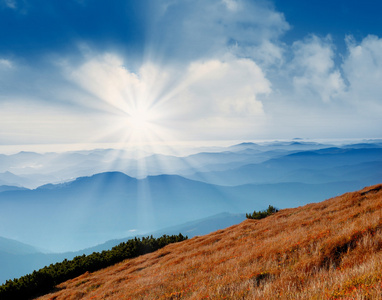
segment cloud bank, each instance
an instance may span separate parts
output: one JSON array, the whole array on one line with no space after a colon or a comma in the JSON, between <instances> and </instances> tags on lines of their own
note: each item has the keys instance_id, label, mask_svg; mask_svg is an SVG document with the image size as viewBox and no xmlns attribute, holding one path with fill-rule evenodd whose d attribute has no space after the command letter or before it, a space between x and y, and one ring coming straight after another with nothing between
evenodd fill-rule
<instances>
[{"instance_id":1,"label":"cloud bank","mask_svg":"<svg viewBox=\"0 0 382 300\"><path fill-rule=\"evenodd\" d=\"M150 140L224 140L304 137L319 138L380 137L382 102L382 39L375 35L367 35L358 40L350 35L343 37L348 49L340 54L331 35L311 34L289 43L282 38L293 27L271 2L238 0L192 1L168 1L149 3L144 13L140 11L143 7L135 7L141 19L132 17L132 6L124 6L117 1L116 7L126 8L124 18L133 18L129 24L136 24L126 32L137 30L144 33L139 37L121 39L123 29L117 26L126 24L116 19L115 41L109 41L106 48L104 38L97 39L89 35L75 36L67 42L73 48L69 51L46 47L40 51L38 66L27 53L10 54L0 50L0 139L3 144L36 143L77 143L85 141L114 142L129 139L134 133L129 120L140 111L145 111L153 130ZM91 1L71 2L71 10L93 7ZM17 9L17 1L4 1L8 9ZM30 9L25 18L34 12Z\"/></svg>"}]
</instances>

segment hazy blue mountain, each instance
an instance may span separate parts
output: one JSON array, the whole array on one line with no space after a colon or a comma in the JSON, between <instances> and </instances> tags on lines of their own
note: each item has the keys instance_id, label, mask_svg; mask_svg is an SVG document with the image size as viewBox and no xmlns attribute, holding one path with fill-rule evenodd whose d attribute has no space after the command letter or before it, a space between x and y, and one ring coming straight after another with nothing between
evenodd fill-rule
<instances>
[{"instance_id":1,"label":"hazy blue mountain","mask_svg":"<svg viewBox=\"0 0 382 300\"><path fill-rule=\"evenodd\" d=\"M277 158L301 151L296 149L319 149L326 145L314 143L305 143L303 148L290 146L290 143L264 145L259 145L252 143L244 143L220 149L222 151L208 152L201 152L183 157L179 157L164 155L159 155L155 154L141 159L136 166L130 166L124 170L120 170L134 177L138 167L142 167L146 168L146 175L175 174L183 176L193 174L197 172L224 171L249 164L257 164L269 160L273 158Z\"/></svg>"},{"instance_id":2,"label":"hazy blue mountain","mask_svg":"<svg viewBox=\"0 0 382 300\"><path fill-rule=\"evenodd\" d=\"M232 186L250 183L266 183L289 182L320 183L338 181L349 181L358 180L364 182L365 178L372 176L379 182L382 178L380 176L380 162L382 162L382 148L365 148L359 149L328 148L312 151L303 151L286 155L268 160L262 163L256 164L249 164L228 170L207 172L200 172L186 176L188 178L214 184ZM358 177L354 175L359 169ZM370 184L377 183L373 180Z\"/></svg>"},{"instance_id":3,"label":"hazy blue mountain","mask_svg":"<svg viewBox=\"0 0 382 300\"><path fill-rule=\"evenodd\" d=\"M245 142L247 143L242 143L228 147L229 151L240 151L249 149L261 151L281 150L294 151L313 150L330 147L328 144L324 144L313 142L309 142L303 141L297 140L299 141L275 141L261 144L251 143Z\"/></svg>"},{"instance_id":4,"label":"hazy blue mountain","mask_svg":"<svg viewBox=\"0 0 382 300\"><path fill-rule=\"evenodd\" d=\"M35 190L19 191L8 191L0 193L0 235L7 236L18 236L20 240L58 251L83 248L116 237L127 236L130 230L138 229L142 231L151 231L155 229L174 225L226 211L235 211L235 205L219 192L218 187L199 182L193 181L177 176L155 176L142 180L138 180L121 173L113 172L80 178L72 182L55 185L45 185Z\"/></svg>"},{"instance_id":5,"label":"hazy blue mountain","mask_svg":"<svg viewBox=\"0 0 382 300\"><path fill-rule=\"evenodd\" d=\"M134 158L140 158L146 155L145 153L133 154L126 151L107 149L97 149L99 150L66 152L60 153L46 153L42 154L31 152L21 152L11 155L0 155L0 172L4 172L0 176L0 184L15 185L31 188L35 188L43 184L64 182L70 180L83 176L88 176L94 174L119 169L113 167L126 166L130 166L137 162Z\"/></svg>"},{"instance_id":6,"label":"hazy blue mountain","mask_svg":"<svg viewBox=\"0 0 382 300\"><path fill-rule=\"evenodd\" d=\"M34 253L22 254L13 253L5 252L0 251L0 284L5 283L5 281L11 279L18 278L24 275L29 274L36 270L40 269L53 263L60 262L66 259L71 259L79 255L83 254L81 251L55 254L47 254L39 252Z\"/></svg>"},{"instance_id":7,"label":"hazy blue mountain","mask_svg":"<svg viewBox=\"0 0 382 300\"><path fill-rule=\"evenodd\" d=\"M28 179L16 175L8 171L1 173L0 174L0 185L19 186L19 187L24 185L28 184Z\"/></svg>"},{"instance_id":8,"label":"hazy blue mountain","mask_svg":"<svg viewBox=\"0 0 382 300\"><path fill-rule=\"evenodd\" d=\"M265 161L271 158L278 157L287 153L291 153L284 150L274 151L261 151L249 149L245 149L237 152L226 151L218 152L203 152L183 157L172 156L170 155L154 154L140 159L135 162L131 161L127 162L119 159L115 162L116 167L114 169L125 173L133 177L137 177L142 178L148 176L167 174L183 175L188 174L192 174L198 171L209 171L226 170L232 168L241 166L250 163L257 163Z\"/></svg>"},{"instance_id":9,"label":"hazy blue mountain","mask_svg":"<svg viewBox=\"0 0 382 300\"><path fill-rule=\"evenodd\" d=\"M322 170L308 169L299 169L288 173L284 176L278 178L278 182L287 182L291 180L298 182L310 183L314 183L335 182L340 178L347 181L361 181L365 183L365 185L371 185L382 181L382 161L373 161L350 165L345 165L326 168Z\"/></svg>"},{"instance_id":10,"label":"hazy blue mountain","mask_svg":"<svg viewBox=\"0 0 382 300\"><path fill-rule=\"evenodd\" d=\"M63 182L84 176L89 176L93 174L112 171L119 171L134 177L142 178L150 175L173 174L182 175L208 171L221 171L251 163L258 163L293 152L305 149L311 149L324 148L322 144L299 142L299 146L292 143L283 142L274 144L270 143L261 145L250 143L245 143L228 147L215 147L205 148L203 152L185 156L179 156L158 154L142 151L107 149L100 149L81 151L74 151L59 153L47 153L21 152L10 155L0 154L0 173L3 173L3 177L0 176L0 185L6 185L23 186L29 188L35 188L43 184Z\"/></svg>"},{"instance_id":11,"label":"hazy blue mountain","mask_svg":"<svg viewBox=\"0 0 382 300\"><path fill-rule=\"evenodd\" d=\"M122 173L111 172L80 178L71 182L55 185L45 185L35 190L15 191L7 191L0 193L0 236L17 236L19 240L58 252L80 249L111 239L131 235L132 229L137 234L175 225L224 212L239 213L266 208L268 204L274 204L280 207L289 207L321 200L354 189L362 187L359 182L350 182L312 185L296 183L285 183L258 185L243 185L235 187L224 187L191 180L175 175L152 176L141 180L134 179Z\"/></svg>"},{"instance_id":12,"label":"hazy blue mountain","mask_svg":"<svg viewBox=\"0 0 382 300\"><path fill-rule=\"evenodd\" d=\"M16 186L0 185L0 192L8 191L12 191L19 190L17 191L24 190L28 190L25 188Z\"/></svg>"},{"instance_id":13,"label":"hazy blue mountain","mask_svg":"<svg viewBox=\"0 0 382 300\"><path fill-rule=\"evenodd\" d=\"M12 279L16 276L24 275L26 271L30 272L31 268L25 267L30 265L29 259L25 260L23 259L40 253L35 247L19 242L15 240L2 237L0 237L0 284L6 282L4 281L8 279Z\"/></svg>"},{"instance_id":14,"label":"hazy blue mountain","mask_svg":"<svg viewBox=\"0 0 382 300\"><path fill-rule=\"evenodd\" d=\"M382 142L379 142L377 141L373 143L357 143L345 145L342 147L345 148L359 149L362 148L382 148Z\"/></svg>"},{"instance_id":15,"label":"hazy blue mountain","mask_svg":"<svg viewBox=\"0 0 382 300\"><path fill-rule=\"evenodd\" d=\"M4 253L19 254L17 255L26 254L38 253L39 251L34 247L24 243L22 243L12 239L8 239L3 237L0 237L0 252Z\"/></svg>"},{"instance_id":16,"label":"hazy blue mountain","mask_svg":"<svg viewBox=\"0 0 382 300\"><path fill-rule=\"evenodd\" d=\"M296 140L294 141L280 141L259 144L251 143L243 143L227 147L215 147L205 148L202 152L185 156L179 156L158 154L142 151L107 149L100 149L81 151L74 151L59 153L47 153L21 152L11 155L0 154L0 185L6 185L23 186L29 188L35 188L44 184L65 182L76 178L105 172L118 171L133 177L143 178L150 175L173 174L184 176L199 172L224 171L240 167L249 164L257 164L289 154L310 150L312 151L333 146L326 144ZM355 148L359 149L376 148L381 148L382 142L377 141L366 141L351 145L344 145L340 148Z\"/></svg>"}]
</instances>

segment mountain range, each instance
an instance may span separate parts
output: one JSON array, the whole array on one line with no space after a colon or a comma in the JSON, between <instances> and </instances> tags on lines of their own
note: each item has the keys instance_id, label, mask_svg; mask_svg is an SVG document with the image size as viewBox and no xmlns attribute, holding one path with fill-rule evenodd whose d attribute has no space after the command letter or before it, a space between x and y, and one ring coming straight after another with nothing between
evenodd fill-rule
<instances>
[{"instance_id":1,"label":"mountain range","mask_svg":"<svg viewBox=\"0 0 382 300\"><path fill-rule=\"evenodd\" d=\"M49 263L94 249L101 251L128 237L159 233L160 228L167 228L160 233L182 233L190 236L203 234L232 225L233 220L240 221L245 213L263 209L271 205L281 208L295 207L318 201L382 182L382 144L380 140L371 140L358 143L336 145L295 140L287 142L279 141L261 144L243 143L227 147L207 148L200 152L184 156L177 156L146 152L137 152L109 149L56 153L21 152L13 155L0 155L0 229L0 269L5 270L0 276L4 280ZM3 251L2 244L6 245L10 239L30 246L37 253L19 253L16 245L13 251Z\"/></svg>"},{"instance_id":2,"label":"mountain range","mask_svg":"<svg viewBox=\"0 0 382 300\"><path fill-rule=\"evenodd\" d=\"M237 185L249 183L265 183L288 182L317 183L329 182L342 181L356 180L361 181L365 179L377 183L382 177L382 148L366 148L362 149L344 148L328 148L312 151L303 151L270 159L264 162L256 164L247 164L243 166L222 171L199 172L186 177L192 179L222 185Z\"/></svg>"},{"instance_id":3,"label":"mountain range","mask_svg":"<svg viewBox=\"0 0 382 300\"><path fill-rule=\"evenodd\" d=\"M136 178L143 178L147 176L167 174L185 176L191 178L198 172L212 172L229 170L252 164L260 164L272 159L281 158L290 154L323 149L334 148L334 144L297 141L281 142L277 142L259 144L251 143L243 143L227 147L204 148L202 152L198 152L190 155L182 156L170 154L163 154L141 151L106 149L101 149L56 153L50 152L46 153L22 152L10 155L0 154L0 185L16 186L30 188L35 188L44 184L53 183L59 183L73 180L79 177L88 176L98 173L113 171L119 171ZM362 143L344 144L335 146L341 149L359 149L382 148L382 142L378 140L370 140Z\"/></svg>"},{"instance_id":4,"label":"mountain range","mask_svg":"<svg viewBox=\"0 0 382 300\"><path fill-rule=\"evenodd\" d=\"M316 184L294 183L250 184L235 186L222 186L191 180L175 175L150 176L139 180L118 172L108 172L80 178L70 182L55 185L51 184L45 185L33 190L21 190L5 191L0 193L0 236L11 238L15 237L24 242L57 252L71 251L88 247L113 238L129 236L132 231L138 234L195 220L224 212L241 213L264 208L271 204L281 208L289 206L297 206L317 201L361 187L359 182L336 182Z\"/></svg>"}]
</instances>

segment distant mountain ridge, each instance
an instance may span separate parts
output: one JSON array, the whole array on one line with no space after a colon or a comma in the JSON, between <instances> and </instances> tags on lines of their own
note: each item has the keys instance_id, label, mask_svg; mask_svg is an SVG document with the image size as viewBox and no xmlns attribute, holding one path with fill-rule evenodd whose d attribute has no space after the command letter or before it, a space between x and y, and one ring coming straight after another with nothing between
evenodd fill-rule
<instances>
[{"instance_id":1,"label":"distant mountain ridge","mask_svg":"<svg viewBox=\"0 0 382 300\"><path fill-rule=\"evenodd\" d=\"M4 185L0 185L0 193L3 192L8 191L12 191L19 190L17 191L24 190L29 190L23 187L14 186Z\"/></svg>"},{"instance_id":2,"label":"distant mountain ridge","mask_svg":"<svg viewBox=\"0 0 382 300\"><path fill-rule=\"evenodd\" d=\"M176 175L168 175L150 176L144 179L138 180L119 172L109 172L81 178L64 184L43 186L34 190L8 191L0 193L0 204L0 236L17 235L26 243L38 244L43 248L52 249L53 244L55 251L84 248L118 236L127 236L129 230L152 231L156 228L167 227L228 211L234 213L242 213L249 210L265 208L269 203L280 207L300 205L339 194L345 191L359 188L360 183L350 181L318 184L282 183L255 185L251 184L230 187L220 186L192 180ZM26 231L23 224L29 224ZM2 232L1 228L8 228Z\"/></svg>"},{"instance_id":3,"label":"distant mountain ridge","mask_svg":"<svg viewBox=\"0 0 382 300\"><path fill-rule=\"evenodd\" d=\"M214 184L231 186L252 183L301 182L307 183L320 182L335 182L340 178L344 181L349 180L355 180L346 176L346 170L338 177L332 177L331 172L334 168L343 169L347 167L351 170L355 165L364 164L368 169L370 176L374 176L374 180L368 184L378 183L381 179L382 172L378 166L382 161L382 148L375 148L359 149L328 148L312 151L304 151L285 155L277 158L273 158L264 162L257 164L249 164L228 170L197 173L186 177L192 179ZM320 181L307 181L309 176L318 174L322 174ZM359 181L364 182L360 173ZM310 175L307 177L306 175L307 171Z\"/></svg>"},{"instance_id":4,"label":"distant mountain ridge","mask_svg":"<svg viewBox=\"0 0 382 300\"><path fill-rule=\"evenodd\" d=\"M378 140L362 141L352 144L343 144L338 146L328 143L321 143L310 141L297 140L293 141L277 141L258 144L250 142L243 143L226 147L215 147L205 148L200 152L194 154L183 156L166 155L141 151L133 151L113 149L101 149L55 153L47 153L21 152L10 155L0 154L0 185L21 186L29 188L35 188L45 184L71 181L79 177L90 176L94 174L115 171L122 172L132 177L141 178L152 175L171 174L183 176L192 176L193 173L215 171L225 171L249 164L257 164L293 153L305 151L313 151L321 149L335 147L345 149L355 149L382 148L382 142Z\"/></svg>"},{"instance_id":5,"label":"distant mountain ridge","mask_svg":"<svg viewBox=\"0 0 382 300\"><path fill-rule=\"evenodd\" d=\"M111 149L39 154L28 152L0 156L0 185L0 236L7 238L17 237L19 241L55 252L76 251L104 243L135 235L143 235L148 232L155 233L161 228L179 230L179 224L186 224L181 228L190 235L205 232L227 224L223 213L230 212L230 220L236 219L232 215L242 216L247 212L264 209L270 204L280 208L299 206L335 196L348 191L353 191L382 181L382 143L376 140L353 144L334 145L297 140L258 144L244 143L227 147L206 148L201 152L184 156L178 156L149 153L136 153ZM46 262L46 255L39 253L22 255L0 251L0 264L11 273L15 264L23 262L26 267L29 261ZM35 189L20 188L23 182ZM3 184L15 181L15 185Z\"/></svg>"},{"instance_id":6,"label":"distant mountain ridge","mask_svg":"<svg viewBox=\"0 0 382 300\"><path fill-rule=\"evenodd\" d=\"M39 250L32 246L19 242L15 240L9 239L2 237L0 237L0 252L18 255L30 254L39 253Z\"/></svg>"}]
</instances>

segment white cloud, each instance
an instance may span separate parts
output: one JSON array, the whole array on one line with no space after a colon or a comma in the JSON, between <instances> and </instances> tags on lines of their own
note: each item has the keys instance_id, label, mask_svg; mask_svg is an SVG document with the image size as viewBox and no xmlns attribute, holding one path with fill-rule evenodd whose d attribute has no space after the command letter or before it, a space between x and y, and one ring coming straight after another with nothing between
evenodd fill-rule
<instances>
[{"instance_id":1,"label":"white cloud","mask_svg":"<svg viewBox=\"0 0 382 300\"><path fill-rule=\"evenodd\" d=\"M222 1L226 6L229 10L235 11L239 8L239 4L238 1L234 0L222 0Z\"/></svg>"},{"instance_id":2,"label":"white cloud","mask_svg":"<svg viewBox=\"0 0 382 300\"><path fill-rule=\"evenodd\" d=\"M196 115L202 115L217 114L222 117L253 115L263 114L262 103L255 97L259 94L265 94L271 91L269 82L265 77L262 71L252 60L246 59L237 59L233 58L226 61L212 60L204 62L196 62L190 65L188 69L186 82L188 83L184 90L184 97L189 97L189 102L196 106L195 111Z\"/></svg>"},{"instance_id":3,"label":"white cloud","mask_svg":"<svg viewBox=\"0 0 382 300\"><path fill-rule=\"evenodd\" d=\"M170 128L176 134L182 134L186 136L190 133L202 136L213 134L225 135L227 126L242 131L253 130L252 126L257 126L264 114L262 102L258 99L259 95L271 93L270 83L265 77L260 67L250 59L239 59L229 55L223 60L194 61L183 71L168 66L164 67L149 62L143 65L136 74L123 67L124 61L119 57L111 53L91 58L78 67L66 67L66 74L71 81L93 97L83 97L84 105L110 111L117 114L128 116L133 114L138 107L148 108L150 115L154 121ZM114 109L106 109L111 105Z\"/></svg>"},{"instance_id":4,"label":"white cloud","mask_svg":"<svg viewBox=\"0 0 382 300\"><path fill-rule=\"evenodd\" d=\"M0 97L0 101L1 103L1 98L5 96L6 95L8 91L7 91L11 85L13 81L17 81L14 75L16 74L17 70L17 68L15 68L15 64L10 60L6 59L1 59L0 57L0 92L1 90Z\"/></svg>"},{"instance_id":5,"label":"white cloud","mask_svg":"<svg viewBox=\"0 0 382 300\"><path fill-rule=\"evenodd\" d=\"M128 107L129 101L131 101L137 89L141 89L141 83L136 74L128 72L123 66L123 60L118 56L111 54L107 54L96 57L94 57L86 61L81 65L75 68L71 67L66 70L66 73L69 79L86 91L93 95L94 100L91 106L103 104L102 100L119 110L125 111Z\"/></svg>"},{"instance_id":6,"label":"white cloud","mask_svg":"<svg viewBox=\"0 0 382 300\"><path fill-rule=\"evenodd\" d=\"M152 5L162 7L152 19L153 25L147 36L148 48L143 64L132 71L133 58L120 56L112 52L98 54L83 42L77 42L88 50L81 49L86 58L75 58L76 63L63 63L57 68L42 72L32 67L17 65L8 59L0 59L0 68L2 96L0 100L13 99L13 105L26 105L19 99L23 97L35 105L31 109L1 109L0 128L14 128L14 136L21 136L23 127L38 135L39 130L47 140L50 133L54 139L71 140L70 130L77 131L73 139L80 140L102 131L102 138L113 138L118 135L112 132L127 127L125 117L140 107L151 109L150 117L174 133L178 139L228 139L308 136L312 137L332 135L356 134L361 137L363 132L376 132L382 125L380 116L382 112L382 38L369 36L358 43L348 37L348 53L343 55L343 65L338 65L339 57L331 37L322 38L312 35L288 45L279 38L290 28L284 16L264 1L228 0L193 0L179 1L167 0ZM65 82L56 71L60 67L64 70ZM92 126L82 120L85 114ZM42 128L48 123L49 130ZM12 6L13 1L6 1Z\"/></svg>"},{"instance_id":7,"label":"white cloud","mask_svg":"<svg viewBox=\"0 0 382 300\"><path fill-rule=\"evenodd\" d=\"M294 43L292 47L294 54L294 58L290 63L289 68L293 77L293 83L296 93L305 96L308 100L317 99L328 102L337 97L343 92L345 86L339 70L334 66L334 55L333 46L329 37L325 39L321 39L314 35L303 41L298 41Z\"/></svg>"},{"instance_id":8,"label":"white cloud","mask_svg":"<svg viewBox=\"0 0 382 300\"><path fill-rule=\"evenodd\" d=\"M0 59L0 69L4 68L5 70L5 68L9 69L13 67L13 65L11 61L9 60L4 59Z\"/></svg>"},{"instance_id":9,"label":"white cloud","mask_svg":"<svg viewBox=\"0 0 382 300\"><path fill-rule=\"evenodd\" d=\"M15 0L3 0L3 4L4 3L6 7L13 9L17 9L17 4Z\"/></svg>"},{"instance_id":10,"label":"white cloud","mask_svg":"<svg viewBox=\"0 0 382 300\"><path fill-rule=\"evenodd\" d=\"M147 36L148 42L151 46L147 51L149 59L133 72L124 66L131 65L130 58L124 58L113 53L95 55L88 51L82 51L86 57L81 64L61 63L67 83L56 75L43 79L37 70L30 70L19 78L36 75L40 79L29 81L35 84L40 81L45 83L32 89L36 96L41 96L35 103L49 106L48 110L65 103L76 114L86 113L90 117L96 112L104 112L115 118L98 117L98 122L93 122L92 129L87 126L79 125L75 139L86 136L85 129L93 133L99 124L103 124L98 131L102 131L102 127L107 127L111 132L114 122L114 128L124 126L124 118L139 106L152 107L152 116L160 123L177 132L181 139L189 135L199 139L207 137L234 138L238 135L252 133L254 129L262 125L265 117L263 103L259 98L271 93L271 85L259 63L267 65L282 61L283 52L277 41L278 37L290 27L283 16L266 3L243 0L212 0L174 1L170 0L154 4L154 6L164 6L159 10L155 10L152 27ZM70 134L65 134L58 121L50 126L52 131L56 126L62 139L70 139ZM163 61L160 55L163 50Z\"/></svg>"},{"instance_id":11,"label":"white cloud","mask_svg":"<svg viewBox=\"0 0 382 300\"><path fill-rule=\"evenodd\" d=\"M286 46L281 43L269 40L264 40L257 46L240 46L236 44L230 47L230 52L235 55L239 57L243 57L251 59L261 66L265 71L269 68L279 68L283 65L285 58L285 50Z\"/></svg>"},{"instance_id":12,"label":"white cloud","mask_svg":"<svg viewBox=\"0 0 382 300\"><path fill-rule=\"evenodd\" d=\"M290 49L291 59L284 55L282 64L277 68L265 68L265 73L272 83L272 92L264 102L264 111L267 116L269 133L276 137L280 135L292 137L296 135L315 137L380 137L382 106L382 39L370 35L358 43L348 37L348 53L343 56L343 65L336 65L335 48L330 37L322 38L313 35L304 39L294 42Z\"/></svg>"},{"instance_id":13,"label":"white cloud","mask_svg":"<svg viewBox=\"0 0 382 300\"><path fill-rule=\"evenodd\" d=\"M7 129L0 131L0 139L2 143L11 144L45 143L49 140L49 143L74 142L79 142L90 141L99 134L100 124L96 124L101 121L98 116L91 115L84 112L77 112L70 108L62 105L47 105L34 98L25 95L21 98L7 97L7 100L0 101L0 124L2 129Z\"/></svg>"},{"instance_id":14,"label":"white cloud","mask_svg":"<svg viewBox=\"0 0 382 300\"><path fill-rule=\"evenodd\" d=\"M270 82L265 77L259 66L249 59L239 59L231 57L225 61L217 60L210 60L203 62L195 62L189 65L181 90L171 98L177 108L174 113L179 114L184 122L177 123L184 136L190 135L194 138L224 139L244 138L257 133L264 124L265 115L263 109L263 103L258 99L259 95L269 94L271 90Z\"/></svg>"},{"instance_id":15,"label":"white cloud","mask_svg":"<svg viewBox=\"0 0 382 300\"><path fill-rule=\"evenodd\" d=\"M276 39L288 29L289 25L285 20L284 15L276 11L264 1L231 0L219 0L211 1L195 0L193 1L174 1L161 3L166 9L156 9L164 14L159 18L152 17L156 21L149 33L152 42L151 49L157 53L162 51L170 55L173 60L178 59L189 62L203 59L207 60L223 56L230 48L235 47L236 54L243 53L243 57L250 51L245 48L259 47L270 42L276 45Z\"/></svg>"},{"instance_id":16,"label":"white cloud","mask_svg":"<svg viewBox=\"0 0 382 300\"><path fill-rule=\"evenodd\" d=\"M349 55L345 58L342 68L343 66L344 75L348 82L349 87L346 97L348 101L356 105L360 108L360 113L369 113L369 110L373 111L377 110L380 114L382 111L382 39L371 35L365 38L358 44L351 39L348 39L348 45Z\"/></svg>"}]
</instances>

